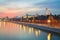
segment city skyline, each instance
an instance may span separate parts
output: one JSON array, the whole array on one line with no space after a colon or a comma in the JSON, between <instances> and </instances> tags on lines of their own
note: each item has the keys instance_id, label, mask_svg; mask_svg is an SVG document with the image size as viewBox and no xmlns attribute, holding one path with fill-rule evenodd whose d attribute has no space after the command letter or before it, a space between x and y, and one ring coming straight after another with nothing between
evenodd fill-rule
<instances>
[{"instance_id":1,"label":"city skyline","mask_svg":"<svg viewBox=\"0 0 60 40\"><path fill-rule=\"evenodd\" d=\"M0 17L5 17L6 16L11 17L18 16L22 16L26 14L26 13L33 14L31 13L35 14L38 13L39 14L43 14L45 12L45 8L48 8L52 14L58 14L59 16L60 12L60 0L0 0Z\"/></svg>"}]
</instances>

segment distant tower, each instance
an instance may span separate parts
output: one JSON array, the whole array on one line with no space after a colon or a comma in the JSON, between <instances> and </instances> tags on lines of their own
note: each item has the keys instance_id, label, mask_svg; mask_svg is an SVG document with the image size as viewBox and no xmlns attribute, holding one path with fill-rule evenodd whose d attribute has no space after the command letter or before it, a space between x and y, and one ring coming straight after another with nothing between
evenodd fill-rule
<instances>
[{"instance_id":1,"label":"distant tower","mask_svg":"<svg viewBox=\"0 0 60 40\"><path fill-rule=\"evenodd\" d=\"M28 23L28 14L26 14L26 17Z\"/></svg>"},{"instance_id":2,"label":"distant tower","mask_svg":"<svg viewBox=\"0 0 60 40\"><path fill-rule=\"evenodd\" d=\"M26 18L28 19L28 14L26 14Z\"/></svg>"},{"instance_id":3,"label":"distant tower","mask_svg":"<svg viewBox=\"0 0 60 40\"><path fill-rule=\"evenodd\" d=\"M44 15L50 15L51 14L49 9L47 8L46 7L46 11Z\"/></svg>"},{"instance_id":4,"label":"distant tower","mask_svg":"<svg viewBox=\"0 0 60 40\"><path fill-rule=\"evenodd\" d=\"M23 22L23 15L21 18L21 22Z\"/></svg>"}]
</instances>

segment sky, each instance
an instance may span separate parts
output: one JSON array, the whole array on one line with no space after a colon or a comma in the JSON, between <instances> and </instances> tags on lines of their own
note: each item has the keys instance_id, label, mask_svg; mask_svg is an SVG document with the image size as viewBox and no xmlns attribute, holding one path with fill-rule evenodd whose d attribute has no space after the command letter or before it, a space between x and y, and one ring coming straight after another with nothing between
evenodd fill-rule
<instances>
[{"instance_id":1,"label":"sky","mask_svg":"<svg viewBox=\"0 0 60 40\"><path fill-rule=\"evenodd\" d=\"M36 13L40 14L40 15L45 13L46 8L48 8L52 14L55 14L59 15L60 13L60 0L0 0L0 17L5 17L6 16L10 17L19 16L24 16L26 14L36 14Z\"/></svg>"}]
</instances>

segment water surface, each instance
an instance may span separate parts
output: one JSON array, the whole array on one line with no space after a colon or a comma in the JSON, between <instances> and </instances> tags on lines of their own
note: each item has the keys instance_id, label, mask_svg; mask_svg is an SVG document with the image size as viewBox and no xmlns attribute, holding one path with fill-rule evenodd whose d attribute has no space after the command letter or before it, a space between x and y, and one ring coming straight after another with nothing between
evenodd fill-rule
<instances>
[{"instance_id":1,"label":"water surface","mask_svg":"<svg viewBox=\"0 0 60 40\"><path fill-rule=\"evenodd\" d=\"M42 31L42 30L31 27L20 24L13 23L9 22L0 22L0 40L60 40L60 35L59 34L51 33L44 31Z\"/></svg>"}]
</instances>

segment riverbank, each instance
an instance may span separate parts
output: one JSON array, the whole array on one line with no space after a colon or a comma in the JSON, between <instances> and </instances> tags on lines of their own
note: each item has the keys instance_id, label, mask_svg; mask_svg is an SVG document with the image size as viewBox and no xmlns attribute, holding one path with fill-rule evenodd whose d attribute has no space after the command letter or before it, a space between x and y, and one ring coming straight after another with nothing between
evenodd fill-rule
<instances>
[{"instance_id":1,"label":"riverbank","mask_svg":"<svg viewBox=\"0 0 60 40\"><path fill-rule=\"evenodd\" d=\"M60 35L60 28L51 27L51 26L44 24L40 24L32 23L20 22L13 22L16 23L26 25L32 27L43 30L50 32L59 33Z\"/></svg>"}]
</instances>

